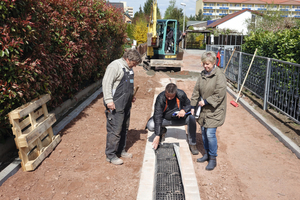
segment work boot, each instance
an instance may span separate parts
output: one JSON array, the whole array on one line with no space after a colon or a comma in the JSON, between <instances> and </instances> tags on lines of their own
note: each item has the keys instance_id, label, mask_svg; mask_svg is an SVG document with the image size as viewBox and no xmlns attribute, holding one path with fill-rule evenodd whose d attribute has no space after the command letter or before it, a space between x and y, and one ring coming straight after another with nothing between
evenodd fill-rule
<instances>
[{"instance_id":1,"label":"work boot","mask_svg":"<svg viewBox=\"0 0 300 200\"><path fill-rule=\"evenodd\" d=\"M107 161L113 164L118 165L122 165L123 164L123 160L119 158L116 156L111 159L107 158L106 159Z\"/></svg>"},{"instance_id":2,"label":"work boot","mask_svg":"<svg viewBox=\"0 0 300 200\"><path fill-rule=\"evenodd\" d=\"M189 145L190 150L193 155L198 155L199 153L198 149L197 149L196 145Z\"/></svg>"},{"instance_id":3,"label":"work boot","mask_svg":"<svg viewBox=\"0 0 300 200\"><path fill-rule=\"evenodd\" d=\"M118 154L118 156L125 158L132 158L132 154L127 152L124 150L123 150L121 154Z\"/></svg>"},{"instance_id":4,"label":"work boot","mask_svg":"<svg viewBox=\"0 0 300 200\"><path fill-rule=\"evenodd\" d=\"M215 168L217 164L216 157L214 156L209 156L208 166L207 164L206 169L206 170L210 170L209 171L214 169Z\"/></svg>"},{"instance_id":5,"label":"work boot","mask_svg":"<svg viewBox=\"0 0 300 200\"><path fill-rule=\"evenodd\" d=\"M203 157L197 159L197 162L204 163L202 162L208 161L208 155L206 152L203 156Z\"/></svg>"}]
</instances>

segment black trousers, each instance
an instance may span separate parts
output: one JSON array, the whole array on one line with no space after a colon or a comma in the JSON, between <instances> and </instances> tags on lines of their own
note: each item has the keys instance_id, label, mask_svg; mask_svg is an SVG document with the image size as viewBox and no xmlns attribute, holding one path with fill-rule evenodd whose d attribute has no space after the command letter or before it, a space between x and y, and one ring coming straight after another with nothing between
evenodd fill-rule
<instances>
[{"instance_id":1,"label":"black trousers","mask_svg":"<svg viewBox=\"0 0 300 200\"><path fill-rule=\"evenodd\" d=\"M111 112L108 110L105 111L107 120L107 133L106 148L105 153L107 157L107 158L111 159L117 155L115 154L119 154L125 149L126 143L127 134L129 126L130 120L130 113L131 107L127 108L124 109L124 110L116 112L116 110L115 110Z\"/></svg>"},{"instance_id":2,"label":"black trousers","mask_svg":"<svg viewBox=\"0 0 300 200\"><path fill-rule=\"evenodd\" d=\"M163 119L162 123L162 127L171 126L178 126L187 125L188 139L189 144L192 145L196 145L196 123L195 118L193 115L189 115L185 118L181 118L172 120ZM153 117L152 117L148 120L147 125L147 129L150 131L154 131L155 129L155 125Z\"/></svg>"}]
</instances>

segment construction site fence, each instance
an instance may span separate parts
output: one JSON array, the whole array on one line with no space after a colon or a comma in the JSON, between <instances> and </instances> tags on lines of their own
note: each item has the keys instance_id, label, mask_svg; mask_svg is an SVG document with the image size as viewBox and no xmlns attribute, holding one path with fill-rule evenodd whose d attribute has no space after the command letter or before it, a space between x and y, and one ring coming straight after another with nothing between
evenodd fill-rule
<instances>
[{"instance_id":1,"label":"construction site fence","mask_svg":"<svg viewBox=\"0 0 300 200\"><path fill-rule=\"evenodd\" d=\"M218 36L207 36L206 39L206 44L211 45L242 45L244 43L244 39L245 35L220 35Z\"/></svg>"},{"instance_id":2,"label":"construction site fence","mask_svg":"<svg viewBox=\"0 0 300 200\"><path fill-rule=\"evenodd\" d=\"M263 100L263 109L266 110L271 107L286 115L298 124L300 124L300 64L292 63L270 58L258 56L255 56L250 70L245 82L244 87L247 89L259 98ZM236 46L218 46L207 45L205 50L214 52L223 51L223 64L221 68L226 69L225 74L230 81L237 84L237 88L239 92L251 62L254 55L238 51ZM233 51L235 47L236 51ZM232 58L230 58L232 54Z\"/></svg>"}]
</instances>

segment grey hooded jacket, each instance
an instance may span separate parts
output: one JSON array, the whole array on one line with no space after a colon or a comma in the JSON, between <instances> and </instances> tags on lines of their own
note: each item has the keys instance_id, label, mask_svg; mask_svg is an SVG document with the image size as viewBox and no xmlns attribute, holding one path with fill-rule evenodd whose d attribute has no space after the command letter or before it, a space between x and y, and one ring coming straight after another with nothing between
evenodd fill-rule
<instances>
[{"instance_id":1,"label":"grey hooded jacket","mask_svg":"<svg viewBox=\"0 0 300 200\"><path fill-rule=\"evenodd\" d=\"M202 127L209 128L215 128L220 126L224 124L226 113L226 101L227 103L226 88L227 84L225 75L220 68L215 66L212 72L208 76L205 70L202 71L195 85L191 99L191 106L196 106L201 98L206 100L208 104L202 107L201 110L200 116L197 121Z\"/></svg>"}]
</instances>

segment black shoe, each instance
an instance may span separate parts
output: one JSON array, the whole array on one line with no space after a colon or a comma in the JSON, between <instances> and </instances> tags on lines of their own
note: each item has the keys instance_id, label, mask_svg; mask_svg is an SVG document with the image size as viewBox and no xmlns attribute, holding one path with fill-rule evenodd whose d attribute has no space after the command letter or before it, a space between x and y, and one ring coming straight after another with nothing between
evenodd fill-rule
<instances>
[{"instance_id":1,"label":"black shoe","mask_svg":"<svg viewBox=\"0 0 300 200\"><path fill-rule=\"evenodd\" d=\"M208 155L206 152L203 156L203 157L197 159L197 162L204 163L202 162L208 161Z\"/></svg>"},{"instance_id":2,"label":"black shoe","mask_svg":"<svg viewBox=\"0 0 300 200\"><path fill-rule=\"evenodd\" d=\"M214 169L215 168L217 164L216 157L213 156L209 156L209 161L207 166L206 169L207 170L209 171Z\"/></svg>"},{"instance_id":3,"label":"black shoe","mask_svg":"<svg viewBox=\"0 0 300 200\"><path fill-rule=\"evenodd\" d=\"M197 149L196 145L189 145L190 150L193 155L198 155L199 153L198 149Z\"/></svg>"}]
</instances>

